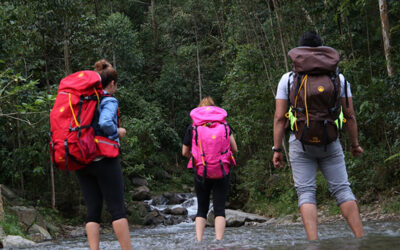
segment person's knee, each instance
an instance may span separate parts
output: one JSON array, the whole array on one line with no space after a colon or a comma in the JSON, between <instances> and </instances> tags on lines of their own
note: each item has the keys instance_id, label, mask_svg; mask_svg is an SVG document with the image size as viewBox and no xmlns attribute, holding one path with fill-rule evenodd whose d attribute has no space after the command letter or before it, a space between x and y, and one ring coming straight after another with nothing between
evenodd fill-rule
<instances>
[{"instance_id":1,"label":"person's knee","mask_svg":"<svg viewBox=\"0 0 400 250\"><path fill-rule=\"evenodd\" d=\"M214 218L219 217L217 216L225 217L225 209L223 208L219 209L214 210Z\"/></svg>"},{"instance_id":2,"label":"person's knee","mask_svg":"<svg viewBox=\"0 0 400 250\"><path fill-rule=\"evenodd\" d=\"M331 193L335 196L337 202L337 206L338 204L339 206L343 203L349 201L355 201L356 199L356 198L353 193L350 187L347 186L339 188L338 189Z\"/></svg>"}]
</instances>

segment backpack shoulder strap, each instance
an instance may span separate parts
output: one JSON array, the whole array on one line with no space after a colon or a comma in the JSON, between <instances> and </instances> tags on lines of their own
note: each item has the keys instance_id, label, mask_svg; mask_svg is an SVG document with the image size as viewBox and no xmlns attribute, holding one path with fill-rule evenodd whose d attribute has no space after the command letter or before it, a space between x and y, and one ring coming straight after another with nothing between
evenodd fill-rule
<instances>
[{"instance_id":1,"label":"backpack shoulder strap","mask_svg":"<svg viewBox=\"0 0 400 250\"><path fill-rule=\"evenodd\" d=\"M346 103L346 108L350 107L349 106L348 95L348 89L347 91L348 85L347 87L348 83L345 77L342 73L340 73L338 74L339 80L341 83L340 79L340 75L342 75L344 80L344 88Z\"/></svg>"},{"instance_id":2,"label":"backpack shoulder strap","mask_svg":"<svg viewBox=\"0 0 400 250\"><path fill-rule=\"evenodd\" d=\"M290 80L294 72L292 70L288 76L287 87L288 92L287 90L288 95L286 96L288 96L287 101L288 99L288 107L289 109L291 105L290 98L290 89L291 85L290 87L291 83Z\"/></svg>"}]
</instances>

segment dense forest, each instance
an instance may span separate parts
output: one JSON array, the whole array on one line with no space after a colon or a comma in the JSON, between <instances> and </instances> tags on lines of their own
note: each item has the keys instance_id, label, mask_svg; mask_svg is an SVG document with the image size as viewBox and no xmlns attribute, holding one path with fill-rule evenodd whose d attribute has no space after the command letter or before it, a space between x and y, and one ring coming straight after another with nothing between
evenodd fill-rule
<instances>
[{"instance_id":1,"label":"dense forest","mask_svg":"<svg viewBox=\"0 0 400 250\"><path fill-rule=\"evenodd\" d=\"M55 184L55 207L73 216L71 212L82 200L75 177L51 168L49 152L49 113L53 105L60 80L68 74L85 69L91 69L98 59L104 58L111 62L119 74L118 98L120 102L122 124L127 130L127 135L122 142L122 164L126 190L130 191L132 178L139 176L147 179L154 193L170 190L179 191L183 184L192 185L192 173L186 169L187 160L181 156L182 138L190 121L189 112L198 104L201 97L211 95L220 106L228 110L228 121L233 128L239 151L236 157L239 163L234 172L230 197L231 206L260 214L276 216L297 211L297 198L288 164L282 171L274 169L271 162L272 130L275 105L274 95L281 75L292 68L287 56L288 50L297 46L299 35L312 29L321 35L325 45L336 48L341 55L340 68L351 84L359 130L360 143L365 152L361 157L355 158L348 153L349 144L345 134L341 138L346 154L347 167L352 188L361 204L369 204L377 201L388 202L387 209L400 211L400 74L395 72L400 70L400 0L313 0L309 1L291 0L167 0L95 0L91 1L75 0L32 1L15 0L0 2L0 182L12 188L35 205L52 206L52 176ZM322 175L318 175L318 203L323 204L334 204Z\"/></svg>"}]
</instances>

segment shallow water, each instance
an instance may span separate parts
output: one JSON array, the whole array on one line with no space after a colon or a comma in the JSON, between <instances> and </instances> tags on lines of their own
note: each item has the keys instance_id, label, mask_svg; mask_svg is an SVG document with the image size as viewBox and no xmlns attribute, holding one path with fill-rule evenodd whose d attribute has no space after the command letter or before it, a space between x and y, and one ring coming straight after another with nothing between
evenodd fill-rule
<instances>
[{"instance_id":1,"label":"shallow water","mask_svg":"<svg viewBox=\"0 0 400 250\"><path fill-rule=\"evenodd\" d=\"M227 228L225 234L225 239L219 242L214 239L214 228L206 228L203 242L198 244L195 240L194 223L184 223L172 226L162 226L150 229L134 229L131 234L133 249L230 249L234 250L243 249L305 249L309 250L330 249L400 249L400 221L395 222L370 222L364 223L366 235L363 239L354 239L350 229L345 222L340 222L332 224L319 225L319 236L320 240L311 242L306 240L305 232L302 225L269 225L247 226L236 228ZM89 249L85 237L62 241L42 243L37 245L34 249ZM114 235L101 235L101 249L120 249L119 244Z\"/></svg>"}]
</instances>

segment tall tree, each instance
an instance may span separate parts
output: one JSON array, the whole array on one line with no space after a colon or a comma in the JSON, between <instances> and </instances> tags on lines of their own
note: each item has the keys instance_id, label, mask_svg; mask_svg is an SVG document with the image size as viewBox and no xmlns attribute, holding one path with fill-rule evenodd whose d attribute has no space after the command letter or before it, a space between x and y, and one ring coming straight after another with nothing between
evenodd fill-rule
<instances>
[{"instance_id":1,"label":"tall tree","mask_svg":"<svg viewBox=\"0 0 400 250\"><path fill-rule=\"evenodd\" d=\"M389 24L388 11L387 4L386 0L378 0L379 2L380 15L381 19L382 34L384 49L385 56L388 76L391 77L394 75L394 70L392 66L391 51L391 47L389 29Z\"/></svg>"}]
</instances>

